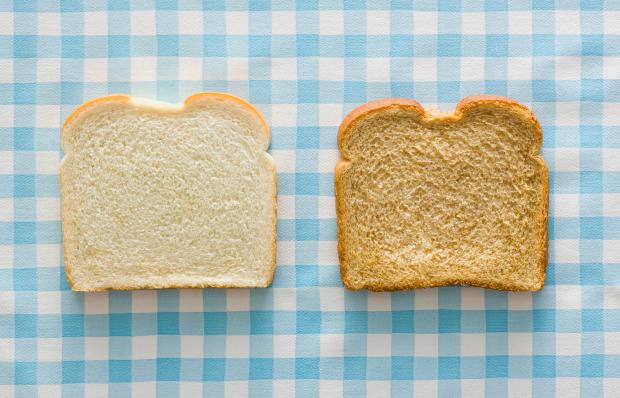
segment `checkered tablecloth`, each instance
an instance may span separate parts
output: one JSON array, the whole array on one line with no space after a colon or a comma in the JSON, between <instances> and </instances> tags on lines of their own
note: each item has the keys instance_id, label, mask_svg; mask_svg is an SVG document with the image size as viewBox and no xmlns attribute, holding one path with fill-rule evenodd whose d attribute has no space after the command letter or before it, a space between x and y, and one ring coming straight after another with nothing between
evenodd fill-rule
<instances>
[{"instance_id":1,"label":"checkered tablecloth","mask_svg":"<svg viewBox=\"0 0 620 398\"><path fill-rule=\"evenodd\" d=\"M620 2L616 0L456 1L344 1L308 0L251 2L134 0L129 6L123 1L0 1L0 397L88 397L254 396L359 396L525 397L620 396ZM63 269L59 213L59 126L76 105L94 97L117 92L177 103L194 92L226 91L251 100L272 124L271 153L278 167L279 209L277 271L272 287L258 290L169 290L82 294L69 291ZM347 292L340 282L336 246L333 171L338 155L336 143L337 126L348 111L366 101L383 97L408 97L449 112L461 97L479 93L506 95L530 105L544 128L543 154L550 169L549 262L546 288L538 293L508 293L475 288L453 287L394 293Z\"/></svg>"}]
</instances>

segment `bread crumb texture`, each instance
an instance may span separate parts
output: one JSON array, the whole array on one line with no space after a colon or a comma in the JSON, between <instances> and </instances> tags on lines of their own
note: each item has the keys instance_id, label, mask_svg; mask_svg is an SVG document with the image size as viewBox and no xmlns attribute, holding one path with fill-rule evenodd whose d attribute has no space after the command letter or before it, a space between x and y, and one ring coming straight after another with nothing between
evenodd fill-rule
<instances>
[{"instance_id":1,"label":"bread crumb texture","mask_svg":"<svg viewBox=\"0 0 620 398\"><path fill-rule=\"evenodd\" d=\"M263 287L270 284L275 269L276 205L276 183L274 162L267 152L270 132L259 113L248 104L234 97L220 94L192 96L182 108L159 104L137 102L121 95L94 102L70 117L62 133L62 145L65 155L61 164L62 226L67 276L73 289L81 291L122 289L185 287Z\"/></svg>"},{"instance_id":2,"label":"bread crumb texture","mask_svg":"<svg viewBox=\"0 0 620 398\"><path fill-rule=\"evenodd\" d=\"M339 144L342 158L336 169L336 187L341 273L345 285L350 289L393 290L460 284L507 290L539 290L544 286L547 250L548 173L544 160L539 154L542 138L540 126L528 109L516 102L500 97L482 96L463 99L452 115L430 116L414 101L386 100L368 104L356 110L344 121L339 133Z\"/></svg>"}]
</instances>

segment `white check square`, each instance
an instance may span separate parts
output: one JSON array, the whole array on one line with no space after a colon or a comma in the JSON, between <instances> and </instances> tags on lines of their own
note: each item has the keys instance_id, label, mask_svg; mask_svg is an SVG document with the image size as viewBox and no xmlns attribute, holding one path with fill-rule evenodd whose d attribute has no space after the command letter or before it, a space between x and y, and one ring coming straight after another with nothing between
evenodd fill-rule
<instances>
[{"instance_id":1,"label":"white check square","mask_svg":"<svg viewBox=\"0 0 620 398\"><path fill-rule=\"evenodd\" d=\"M390 58L369 58L366 60L367 74L367 82L390 82Z\"/></svg>"},{"instance_id":2,"label":"white check square","mask_svg":"<svg viewBox=\"0 0 620 398\"><path fill-rule=\"evenodd\" d=\"M481 35L485 34L485 28L486 24L485 19L485 12L460 12L461 18L461 33L464 35Z\"/></svg>"},{"instance_id":3,"label":"white check square","mask_svg":"<svg viewBox=\"0 0 620 398\"><path fill-rule=\"evenodd\" d=\"M203 59L199 57L178 57L179 65L179 79L187 81L195 81L203 79Z\"/></svg>"},{"instance_id":4,"label":"white check square","mask_svg":"<svg viewBox=\"0 0 620 398\"><path fill-rule=\"evenodd\" d=\"M131 69L130 73L132 81L157 81L157 57L131 57Z\"/></svg>"},{"instance_id":5,"label":"white check square","mask_svg":"<svg viewBox=\"0 0 620 398\"><path fill-rule=\"evenodd\" d=\"M557 80L579 80L581 77L581 66L582 58L574 56L557 56L555 59L555 76Z\"/></svg>"},{"instance_id":6,"label":"white check square","mask_svg":"<svg viewBox=\"0 0 620 398\"><path fill-rule=\"evenodd\" d=\"M334 288L320 288L320 305L321 311L344 311L344 290L339 287Z\"/></svg>"},{"instance_id":7,"label":"white check square","mask_svg":"<svg viewBox=\"0 0 620 398\"><path fill-rule=\"evenodd\" d=\"M551 199L553 206L553 213L555 217L579 217L579 210L580 198L578 194L553 194Z\"/></svg>"},{"instance_id":8,"label":"white check square","mask_svg":"<svg viewBox=\"0 0 620 398\"><path fill-rule=\"evenodd\" d=\"M368 397L385 397L390 396L391 388L391 383L388 381L370 380L366 380L366 392ZM342 396L340 395L331 395L334 396Z\"/></svg>"},{"instance_id":9,"label":"white check square","mask_svg":"<svg viewBox=\"0 0 620 398\"><path fill-rule=\"evenodd\" d=\"M344 334L320 334L320 355L323 357L342 357L344 354Z\"/></svg>"},{"instance_id":10,"label":"white check square","mask_svg":"<svg viewBox=\"0 0 620 398\"><path fill-rule=\"evenodd\" d=\"M11 83L14 81L13 68L13 60L11 59L0 59L0 83Z\"/></svg>"},{"instance_id":11,"label":"white check square","mask_svg":"<svg viewBox=\"0 0 620 398\"><path fill-rule=\"evenodd\" d=\"M603 78L610 80L616 80L620 79L620 57L608 56L603 58Z\"/></svg>"},{"instance_id":12,"label":"white check square","mask_svg":"<svg viewBox=\"0 0 620 398\"><path fill-rule=\"evenodd\" d=\"M326 81L342 81L344 78L344 58L338 58L320 57L319 60L319 79Z\"/></svg>"},{"instance_id":13,"label":"white check square","mask_svg":"<svg viewBox=\"0 0 620 398\"><path fill-rule=\"evenodd\" d=\"M511 310L532 310L532 292L515 292L508 295L508 308Z\"/></svg>"},{"instance_id":14,"label":"white check square","mask_svg":"<svg viewBox=\"0 0 620 398\"><path fill-rule=\"evenodd\" d=\"M433 81L437 81L437 59L428 57L425 58L419 57L413 59L413 80L421 82Z\"/></svg>"},{"instance_id":15,"label":"white check square","mask_svg":"<svg viewBox=\"0 0 620 398\"><path fill-rule=\"evenodd\" d=\"M58 128L60 125L60 107L57 105L37 105L35 112L35 126L39 128ZM45 156L54 156L49 153L55 154L56 158L55 164L49 164L50 168L41 171L45 174L58 174L58 151L37 151L37 160L39 160L39 154L44 152ZM38 170L37 168L37 173L40 174ZM36 167L39 167L38 163Z\"/></svg>"},{"instance_id":16,"label":"white check square","mask_svg":"<svg viewBox=\"0 0 620 398\"><path fill-rule=\"evenodd\" d=\"M607 217L616 217L620 216L620 193L605 193L601 196L603 196L603 215Z\"/></svg>"},{"instance_id":17,"label":"white check square","mask_svg":"<svg viewBox=\"0 0 620 398\"><path fill-rule=\"evenodd\" d=\"M103 11L88 11L84 13L84 34L88 36L100 36L108 34L108 13ZM134 15L132 12L131 20L132 26L139 23L144 23L144 13ZM154 12L152 12L151 16L153 23L153 30L146 34L154 34ZM137 34L140 30L132 30L132 33Z\"/></svg>"},{"instance_id":18,"label":"white check square","mask_svg":"<svg viewBox=\"0 0 620 398\"><path fill-rule=\"evenodd\" d=\"M436 357L438 354L438 334L419 334L414 334L414 350L415 356L425 356Z\"/></svg>"},{"instance_id":19,"label":"white check square","mask_svg":"<svg viewBox=\"0 0 620 398\"><path fill-rule=\"evenodd\" d=\"M603 240L603 261L606 263L620 263L620 240Z\"/></svg>"},{"instance_id":20,"label":"white check square","mask_svg":"<svg viewBox=\"0 0 620 398\"><path fill-rule=\"evenodd\" d=\"M514 35L528 35L532 34L532 11L509 11L508 14L508 33Z\"/></svg>"},{"instance_id":21,"label":"white check square","mask_svg":"<svg viewBox=\"0 0 620 398\"><path fill-rule=\"evenodd\" d=\"M413 13L413 34L437 34L438 30L438 13L434 11L420 11Z\"/></svg>"},{"instance_id":22,"label":"white check square","mask_svg":"<svg viewBox=\"0 0 620 398\"><path fill-rule=\"evenodd\" d=\"M337 163L339 159L339 151L336 149L320 149L319 152L319 165L318 165L320 173L331 173L335 172L335 168Z\"/></svg>"},{"instance_id":23,"label":"white check square","mask_svg":"<svg viewBox=\"0 0 620 398\"><path fill-rule=\"evenodd\" d=\"M319 265L339 265L339 261L338 263L337 242L323 241L318 242L319 248Z\"/></svg>"},{"instance_id":24,"label":"white check square","mask_svg":"<svg viewBox=\"0 0 620 398\"><path fill-rule=\"evenodd\" d=\"M248 59L241 57L231 57L227 59L227 78L232 81L247 81L249 77L249 72Z\"/></svg>"},{"instance_id":25,"label":"white check square","mask_svg":"<svg viewBox=\"0 0 620 398\"><path fill-rule=\"evenodd\" d=\"M250 353L250 337L247 335L240 336L226 336L226 358L248 358Z\"/></svg>"},{"instance_id":26,"label":"white check square","mask_svg":"<svg viewBox=\"0 0 620 398\"><path fill-rule=\"evenodd\" d=\"M532 80L532 57L507 57L508 65L507 63L508 71L508 79L513 80Z\"/></svg>"},{"instance_id":27,"label":"white check square","mask_svg":"<svg viewBox=\"0 0 620 398\"><path fill-rule=\"evenodd\" d=\"M620 148L606 148L602 150L603 154L603 170L607 172L614 171L620 171Z\"/></svg>"},{"instance_id":28,"label":"white check square","mask_svg":"<svg viewBox=\"0 0 620 398\"><path fill-rule=\"evenodd\" d=\"M0 245L0 269L5 269L12 268L13 266L13 246L5 245Z\"/></svg>"},{"instance_id":29,"label":"white check square","mask_svg":"<svg viewBox=\"0 0 620 398\"><path fill-rule=\"evenodd\" d=\"M60 384L39 384L37 386L38 396L43 396L47 398L62 398L62 389ZM97 395L89 395L88 392L89 392L85 387L86 396L92 397Z\"/></svg>"},{"instance_id":30,"label":"white check square","mask_svg":"<svg viewBox=\"0 0 620 398\"><path fill-rule=\"evenodd\" d=\"M158 382L154 381L147 382L131 382L131 397L155 397L157 389L156 387Z\"/></svg>"},{"instance_id":31,"label":"white check square","mask_svg":"<svg viewBox=\"0 0 620 398\"><path fill-rule=\"evenodd\" d=\"M460 77L462 81L483 81L485 78L485 64L486 62L484 57L462 57L461 60L460 73Z\"/></svg>"},{"instance_id":32,"label":"white check square","mask_svg":"<svg viewBox=\"0 0 620 398\"><path fill-rule=\"evenodd\" d=\"M271 151L271 155L276 165L276 169L278 173L295 173L296 169L296 154L294 150L281 150L277 149Z\"/></svg>"},{"instance_id":33,"label":"white check square","mask_svg":"<svg viewBox=\"0 0 620 398\"><path fill-rule=\"evenodd\" d=\"M13 19L14 17L13 12L0 12L0 35L12 35L13 33Z\"/></svg>"},{"instance_id":34,"label":"white check square","mask_svg":"<svg viewBox=\"0 0 620 398\"><path fill-rule=\"evenodd\" d=\"M368 311L391 311L391 293L387 292L368 292L367 301L367 305Z\"/></svg>"},{"instance_id":35,"label":"white check square","mask_svg":"<svg viewBox=\"0 0 620 398\"><path fill-rule=\"evenodd\" d=\"M273 80L297 80L297 58L271 58L271 76Z\"/></svg>"},{"instance_id":36,"label":"white check square","mask_svg":"<svg viewBox=\"0 0 620 398\"><path fill-rule=\"evenodd\" d=\"M227 307L227 311L249 311L250 307L250 289L227 289L226 297Z\"/></svg>"},{"instance_id":37,"label":"white check square","mask_svg":"<svg viewBox=\"0 0 620 398\"><path fill-rule=\"evenodd\" d=\"M425 309L433 310L438 308L438 289L434 288L428 289L420 289L415 291L414 302L414 306L415 310L427 310Z\"/></svg>"},{"instance_id":38,"label":"white check square","mask_svg":"<svg viewBox=\"0 0 620 398\"><path fill-rule=\"evenodd\" d=\"M138 11L130 11L130 30L132 35L139 35L151 36L157 34L156 27L156 14L154 10L142 10ZM104 32L100 34L107 34L107 32Z\"/></svg>"},{"instance_id":39,"label":"white check square","mask_svg":"<svg viewBox=\"0 0 620 398\"><path fill-rule=\"evenodd\" d=\"M581 333L556 333L556 355L565 355L576 356L581 355Z\"/></svg>"},{"instance_id":40,"label":"white check square","mask_svg":"<svg viewBox=\"0 0 620 398\"><path fill-rule=\"evenodd\" d=\"M132 291L132 312L139 313L146 313L157 312L157 293L152 290L144 290L140 291Z\"/></svg>"},{"instance_id":41,"label":"white check square","mask_svg":"<svg viewBox=\"0 0 620 398\"><path fill-rule=\"evenodd\" d=\"M554 151L554 171L559 172L575 172L579 171L580 167L580 152L579 148L556 148Z\"/></svg>"},{"instance_id":42,"label":"white check square","mask_svg":"<svg viewBox=\"0 0 620 398\"><path fill-rule=\"evenodd\" d=\"M614 102L604 102L603 105L603 118L605 125L620 125L620 103Z\"/></svg>"},{"instance_id":43,"label":"white check square","mask_svg":"<svg viewBox=\"0 0 620 398\"><path fill-rule=\"evenodd\" d=\"M367 334L367 357L390 357L392 354L392 334Z\"/></svg>"},{"instance_id":44,"label":"white check square","mask_svg":"<svg viewBox=\"0 0 620 398\"><path fill-rule=\"evenodd\" d=\"M132 348L131 359L133 360L148 359L152 359L157 358L157 336L132 336L131 339L131 344Z\"/></svg>"},{"instance_id":45,"label":"white check square","mask_svg":"<svg viewBox=\"0 0 620 398\"><path fill-rule=\"evenodd\" d=\"M344 18L343 11L331 10L327 11L319 11L319 31L321 35L340 35L344 33Z\"/></svg>"},{"instance_id":46,"label":"white check square","mask_svg":"<svg viewBox=\"0 0 620 398\"><path fill-rule=\"evenodd\" d=\"M289 241L277 241L277 248L276 253L277 261L276 261L278 265L296 265L295 256L295 242Z\"/></svg>"},{"instance_id":47,"label":"white check square","mask_svg":"<svg viewBox=\"0 0 620 398\"><path fill-rule=\"evenodd\" d=\"M296 290L291 288L274 288L273 290L274 310L283 311L296 311Z\"/></svg>"},{"instance_id":48,"label":"white check square","mask_svg":"<svg viewBox=\"0 0 620 398\"><path fill-rule=\"evenodd\" d=\"M382 10L370 10L366 12L366 33L369 35L388 35L390 32L390 12Z\"/></svg>"},{"instance_id":49,"label":"white check square","mask_svg":"<svg viewBox=\"0 0 620 398\"><path fill-rule=\"evenodd\" d=\"M620 355L620 332L604 332L604 351L606 355Z\"/></svg>"},{"instance_id":50,"label":"white check square","mask_svg":"<svg viewBox=\"0 0 620 398\"><path fill-rule=\"evenodd\" d=\"M203 358L204 344L204 340L203 336L183 335L180 338L180 352L182 358Z\"/></svg>"},{"instance_id":51,"label":"white check square","mask_svg":"<svg viewBox=\"0 0 620 398\"><path fill-rule=\"evenodd\" d=\"M0 198L0 221L5 222L12 222L14 217L14 211L13 198Z\"/></svg>"},{"instance_id":52,"label":"white check square","mask_svg":"<svg viewBox=\"0 0 620 398\"><path fill-rule=\"evenodd\" d=\"M274 341L273 343L274 351L274 358L295 358L296 354L295 352L296 342L296 335L274 335L273 337Z\"/></svg>"},{"instance_id":53,"label":"white check square","mask_svg":"<svg viewBox=\"0 0 620 398\"><path fill-rule=\"evenodd\" d=\"M84 295L84 308L85 314L109 314L109 292L93 292L88 294Z\"/></svg>"},{"instance_id":54,"label":"white check square","mask_svg":"<svg viewBox=\"0 0 620 398\"><path fill-rule=\"evenodd\" d=\"M461 347L461 356L467 357L474 356L486 356L486 335L482 333L460 333L461 339L460 343Z\"/></svg>"},{"instance_id":55,"label":"white check square","mask_svg":"<svg viewBox=\"0 0 620 398\"><path fill-rule=\"evenodd\" d=\"M61 33L61 14L56 12L41 12L37 14L37 34L43 36L59 36ZM86 34L87 27L85 23L84 29Z\"/></svg>"},{"instance_id":56,"label":"white check square","mask_svg":"<svg viewBox=\"0 0 620 398\"><path fill-rule=\"evenodd\" d=\"M181 381L179 384L179 397L198 397L203 396L203 382L198 382Z\"/></svg>"},{"instance_id":57,"label":"white check square","mask_svg":"<svg viewBox=\"0 0 620 398\"><path fill-rule=\"evenodd\" d=\"M297 14L292 11L272 11L271 14L272 21L271 29L271 33L275 35L292 35L296 34L296 22Z\"/></svg>"},{"instance_id":58,"label":"white check square","mask_svg":"<svg viewBox=\"0 0 620 398\"><path fill-rule=\"evenodd\" d=\"M202 289L181 289L179 292L179 312L203 312L204 308L204 297Z\"/></svg>"},{"instance_id":59,"label":"white check square","mask_svg":"<svg viewBox=\"0 0 620 398\"><path fill-rule=\"evenodd\" d=\"M60 221L60 199L56 197L37 197L36 200L36 221Z\"/></svg>"},{"instance_id":60,"label":"white check square","mask_svg":"<svg viewBox=\"0 0 620 398\"><path fill-rule=\"evenodd\" d=\"M319 126L338 126L342 120L343 114L343 104L319 104Z\"/></svg>"},{"instance_id":61,"label":"white check square","mask_svg":"<svg viewBox=\"0 0 620 398\"><path fill-rule=\"evenodd\" d=\"M188 11L178 10L178 24L179 34L184 35L201 35L204 33L203 24L204 17L203 12L199 10L194 10Z\"/></svg>"},{"instance_id":62,"label":"white check square","mask_svg":"<svg viewBox=\"0 0 620 398\"><path fill-rule=\"evenodd\" d=\"M85 360L109 360L109 337L85 337L84 340Z\"/></svg>"},{"instance_id":63,"label":"white check square","mask_svg":"<svg viewBox=\"0 0 620 398\"><path fill-rule=\"evenodd\" d=\"M581 28L581 16L579 11L575 10L555 10L555 33L559 35L573 35L580 32Z\"/></svg>"},{"instance_id":64,"label":"white check square","mask_svg":"<svg viewBox=\"0 0 620 398\"><path fill-rule=\"evenodd\" d=\"M508 378L508 396L511 398L516 398L529 397L533 395L531 393L532 389L532 379L518 379Z\"/></svg>"},{"instance_id":65,"label":"white check square","mask_svg":"<svg viewBox=\"0 0 620 398\"><path fill-rule=\"evenodd\" d=\"M293 104L271 104L271 122L273 127L292 127L296 126L297 120L297 105ZM278 170L279 173L282 170Z\"/></svg>"},{"instance_id":66,"label":"white check square","mask_svg":"<svg viewBox=\"0 0 620 398\"><path fill-rule=\"evenodd\" d=\"M61 291L40 291L36 293L37 299L37 314L58 314L62 313L61 295Z\"/></svg>"},{"instance_id":67,"label":"white check square","mask_svg":"<svg viewBox=\"0 0 620 398\"><path fill-rule=\"evenodd\" d=\"M485 310L485 289L469 287L461 288L461 309L466 310Z\"/></svg>"},{"instance_id":68,"label":"white check square","mask_svg":"<svg viewBox=\"0 0 620 398\"><path fill-rule=\"evenodd\" d=\"M555 390L556 396L566 398L578 398L582 396L580 390L580 386L581 382L579 377L557 377L555 380Z\"/></svg>"},{"instance_id":69,"label":"white check square","mask_svg":"<svg viewBox=\"0 0 620 398\"><path fill-rule=\"evenodd\" d=\"M36 66L37 68L37 82L41 83L50 82L60 82L60 72L61 66L60 59L56 58L42 58L37 60Z\"/></svg>"},{"instance_id":70,"label":"white check square","mask_svg":"<svg viewBox=\"0 0 620 398\"><path fill-rule=\"evenodd\" d=\"M413 385L413 390L416 391L416 395L422 397L434 397L438 396L438 380L414 380Z\"/></svg>"},{"instance_id":71,"label":"white check square","mask_svg":"<svg viewBox=\"0 0 620 398\"><path fill-rule=\"evenodd\" d=\"M319 204L318 215L320 219L335 219L336 217L335 202L335 198L332 196L319 196Z\"/></svg>"},{"instance_id":72,"label":"white check square","mask_svg":"<svg viewBox=\"0 0 620 398\"><path fill-rule=\"evenodd\" d=\"M37 338L37 359L42 362L53 362L62 360L62 339L58 338Z\"/></svg>"},{"instance_id":73,"label":"white check square","mask_svg":"<svg viewBox=\"0 0 620 398\"><path fill-rule=\"evenodd\" d=\"M15 293L11 291L0 291L0 314L14 314L15 310Z\"/></svg>"},{"instance_id":74,"label":"white check square","mask_svg":"<svg viewBox=\"0 0 620 398\"><path fill-rule=\"evenodd\" d=\"M581 309L581 287L573 285L555 285L556 307L558 309Z\"/></svg>"},{"instance_id":75,"label":"white check square","mask_svg":"<svg viewBox=\"0 0 620 398\"><path fill-rule=\"evenodd\" d=\"M603 32L606 34L620 34L620 24L617 22L620 21L620 11L608 10L602 13L603 17Z\"/></svg>"},{"instance_id":76,"label":"white check square","mask_svg":"<svg viewBox=\"0 0 620 398\"><path fill-rule=\"evenodd\" d=\"M557 115L563 115L555 119L555 124L558 126L578 126L580 123L580 103L576 101L572 102L563 102L559 101L555 103L555 110Z\"/></svg>"},{"instance_id":77,"label":"white check square","mask_svg":"<svg viewBox=\"0 0 620 398\"><path fill-rule=\"evenodd\" d=\"M566 240L555 240L548 242L551 250L550 256L552 261L559 263L579 263L579 240Z\"/></svg>"},{"instance_id":78,"label":"white check square","mask_svg":"<svg viewBox=\"0 0 620 398\"><path fill-rule=\"evenodd\" d=\"M232 35L247 35L249 30L248 19L248 11L231 11L226 13L226 30L227 34Z\"/></svg>"},{"instance_id":79,"label":"white check square","mask_svg":"<svg viewBox=\"0 0 620 398\"><path fill-rule=\"evenodd\" d=\"M527 356L532 355L533 349L533 338L532 333L508 333L508 351L509 355L522 356Z\"/></svg>"}]
</instances>

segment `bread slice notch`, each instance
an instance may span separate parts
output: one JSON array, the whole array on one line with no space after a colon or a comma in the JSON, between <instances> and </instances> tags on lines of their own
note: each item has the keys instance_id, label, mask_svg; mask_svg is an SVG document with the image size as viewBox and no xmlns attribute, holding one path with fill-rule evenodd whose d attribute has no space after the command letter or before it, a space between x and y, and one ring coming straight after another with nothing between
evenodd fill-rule
<instances>
[{"instance_id":1,"label":"bread slice notch","mask_svg":"<svg viewBox=\"0 0 620 398\"><path fill-rule=\"evenodd\" d=\"M338 141L341 157L335 169L335 187L338 229L338 249L342 281L348 289L400 290L458 284L517 291L536 291L544 286L547 256L548 170L541 155L542 129L534 116L525 105L503 97L484 95L464 98L452 114L435 115L427 113L418 102L406 99L384 99L368 103L352 111L343 121L338 132Z\"/></svg>"},{"instance_id":2,"label":"bread slice notch","mask_svg":"<svg viewBox=\"0 0 620 398\"><path fill-rule=\"evenodd\" d=\"M266 287L271 283L275 270L277 206L275 163L267 151L269 143L269 126L258 110L242 99L224 93L200 93L187 98L180 106L129 98L124 95L108 96L84 103L66 119L61 136L64 155L60 167L61 212L66 276L72 289L78 291L99 291L109 289L193 288L216 287Z\"/></svg>"}]
</instances>

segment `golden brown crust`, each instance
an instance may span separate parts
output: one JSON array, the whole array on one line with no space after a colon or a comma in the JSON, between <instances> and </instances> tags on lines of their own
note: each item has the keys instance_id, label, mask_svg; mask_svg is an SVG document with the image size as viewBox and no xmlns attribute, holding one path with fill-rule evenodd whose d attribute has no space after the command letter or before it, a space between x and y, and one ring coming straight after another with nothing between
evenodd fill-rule
<instances>
[{"instance_id":1,"label":"golden brown crust","mask_svg":"<svg viewBox=\"0 0 620 398\"><path fill-rule=\"evenodd\" d=\"M117 101L129 101L130 97L124 94L114 94L112 95L104 96L92 99L82 104L71 113L65 120L63 124L63 130L80 114L87 109L99 104L106 102Z\"/></svg>"},{"instance_id":2,"label":"golden brown crust","mask_svg":"<svg viewBox=\"0 0 620 398\"><path fill-rule=\"evenodd\" d=\"M372 112L379 111L393 106L415 110L424 115L425 111L418 101L401 98L385 98L366 103L352 110L341 123L338 132L338 145L341 150L341 156L342 154L342 143L351 126L359 117L364 116ZM347 159L345 156L343 159Z\"/></svg>"},{"instance_id":3,"label":"golden brown crust","mask_svg":"<svg viewBox=\"0 0 620 398\"><path fill-rule=\"evenodd\" d=\"M455 111L451 114L434 115L428 112L415 100L395 98L387 98L369 102L356 108L347 115L341 124L338 131L338 145L340 150L341 158L336 166L334 176L336 203L336 211L338 230L338 254L340 261L340 268L341 278L345 287L351 290L367 289L371 291L388 291L435 287L464 284L463 285L510 291L537 291L542 289L545 283L548 252L547 225L548 211L549 182L547 177L543 188L545 200L540 220L544 223L539 250L542 254L537 285L530 289L525 289L507 284L503 285L485 281L464 281L456 279L447 281L443 283L417 284L410 281L403 282L396 286L385 283L374 283L361 286L353 286L348 279L348 263L345 257L346 239L344 207L344 194L341 190L342 175L349 162L347 156L343 152L343 143L354 125L363 118L374 112L378 112L393 107L405 108L419 112L422 119L430 123L453 123L461 119L467 111L479 105L492 105L513 110L519 114L533 125L536 136L535 144L532 150L532 155L539 163L544 170L545 175L548 176L548 171L545 161L539 153L542 142L542 129L537 119L527 107L517 101L505 97L493 95L477 95L463 98L457 105Z\"/></svg>"},{"instance_id":4,"label":"golden brown crust","mask_svg":"<svg viewBox=\"0 0 620 398\"><path fill-rule=\"evenodd\" d=\"M167 284L155 285L151 284L137 285L118 285L93 289L84 289L77 287L72 274L72 268L68 261L66 245L63 244L63 253L65 273L69 286L73 291L86 292L97 292L109 290L128 290L174 288L255 288L268 287L272 282L275 274L276 266L277 232L277 180L275 162L272 162L272 169L274 185L273 204L274 233L272 241L272 264L270 272L270 279L262 286L252 286L205 283L187 284L180 285L176 284ZM270 139L270 128L265 118L257 108L247 101L239 97L227 93L213 92L200 92L185 98L183 109L196 100L207 97L212 97L230 100L247 108L255 115L263 127L268 143ZM89 100L78 107L65 119L61 132L61 137L65 136L67 128L81 113L94 106L104 103L118 101L127 102L131 101L131 97L124 94L114 94ZM63 236L66 226L64 212L61 205L61 232ZM62 159L59 170L60 187L63 183Z\"/></svg>"},{"instance_id":5,"label":"golden brown crust","mask_svg":"<svg viewBox=\"0 0 620 398\"><path fill-rule=\"evenodd\" d=\"M262 125L264 129L266 134L267 142L271 141L270 140L270 129L269 125L264 117L260 111L252 104L244 99L231 94L219 92L200 92L190 96L185 99L184 104L186 106L193 102L202 98L209 97L225 99L230 100L237 103L250 110L258 119Z\"/></svg>"}]
</instances>

